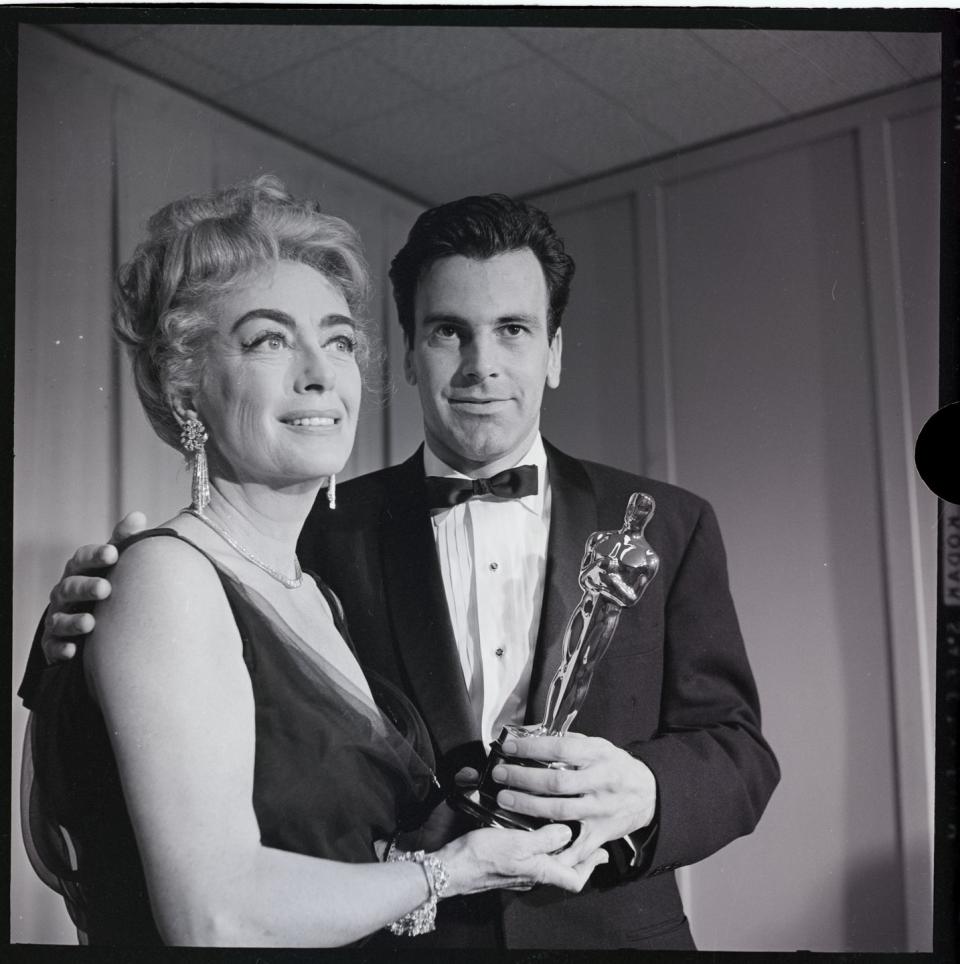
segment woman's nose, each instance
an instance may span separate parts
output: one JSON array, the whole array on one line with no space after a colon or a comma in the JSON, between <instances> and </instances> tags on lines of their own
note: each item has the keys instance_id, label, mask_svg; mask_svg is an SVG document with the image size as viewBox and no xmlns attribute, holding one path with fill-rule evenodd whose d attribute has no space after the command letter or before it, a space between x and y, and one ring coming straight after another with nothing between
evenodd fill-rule
<instances>
[{"instance_id":1,"label":"woman's nose","mask_svg":"<svg viewBox=\"0 0 960 964\"><path fill-rule=\"evenodd\" d=\"M330 355L320 344L304 346L299 358L300 368L296 382L296 390L303 392L312 390L323 391L332 390L336 384L336 368Z\"/></svg>"}]
</instances>

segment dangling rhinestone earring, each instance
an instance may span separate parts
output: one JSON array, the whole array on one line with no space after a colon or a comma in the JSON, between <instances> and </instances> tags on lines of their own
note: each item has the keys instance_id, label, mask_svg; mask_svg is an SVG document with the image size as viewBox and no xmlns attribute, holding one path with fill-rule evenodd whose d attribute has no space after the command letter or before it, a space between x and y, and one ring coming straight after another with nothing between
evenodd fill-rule
<instances>
[{"instance_id":1,"label":"dangling rhinestone earring","mask_svg":"<svg viewBox=\"0 0 960 964\"><path fill-rule=\"evenodd\" d=\"M192 507L200 513L210 500L209 482L205 450L205 444L208 439L208 435L202 422L198 419L191 416L183 423L180 439L181 445L186 452L192 454L192 484L191 489Z\"/></svg>"},{"instance_id":2,"label":"dangling rhinestone earring","mask_svg":"<svg viewBox=\"0 0 960 964\"><path fill-rule=\"evenodd\" d=\"M334 474L329 477L327 496L329 507L332 510L336 509L336 475Z\"/></svg>"}]
</instances>

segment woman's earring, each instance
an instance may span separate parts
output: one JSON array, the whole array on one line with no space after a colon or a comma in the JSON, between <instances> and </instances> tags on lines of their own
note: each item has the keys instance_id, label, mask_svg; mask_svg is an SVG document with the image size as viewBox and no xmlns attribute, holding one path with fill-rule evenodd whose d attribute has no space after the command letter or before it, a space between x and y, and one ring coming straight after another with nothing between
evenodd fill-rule
<instances>
[{"instance_id":1,"label":"woman's earring","mask_svg":"<svg viewBox=\"0 0 960 964\"><path fill-rule=\"evenodd\" d=\"M191 489L192 507L199 512L210 502L209 480L205 450L205 444L208 439L208 435L202 422L191 415L182 425L180 440L182 448L192 456L192 484Z\"/></svg>"},{"instance_id":2,"label":"woman's earring","mask_svg":"<svg viewBox=\"0 0 960 964\"><path fill-rule=\"evenodd\" d=\"M334 474L329 477L327 496L329 507L332 510L336 508L336 475Z\"/></svg>"}]
</instances>

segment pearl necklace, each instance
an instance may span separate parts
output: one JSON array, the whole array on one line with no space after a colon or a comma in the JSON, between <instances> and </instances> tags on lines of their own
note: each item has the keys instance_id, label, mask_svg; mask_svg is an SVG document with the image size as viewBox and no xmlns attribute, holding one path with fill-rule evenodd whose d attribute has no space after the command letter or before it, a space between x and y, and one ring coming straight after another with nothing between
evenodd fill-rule
<instances>
[{"instance_id":1,"label":"pearl necklace","mask_svg":"<svg viewBox=\"0 0 960 964\"><path fill-rule=\"evenodd\" d=\"M261 560L237 541L223 528L196 509L190 507L184 511L195 517L208 526L242 556L268 575L283 585L286 589L297 589L302 585L303 575L298 558L294 557L296 574L292 579Z\"/></svg>"}]
</instances>

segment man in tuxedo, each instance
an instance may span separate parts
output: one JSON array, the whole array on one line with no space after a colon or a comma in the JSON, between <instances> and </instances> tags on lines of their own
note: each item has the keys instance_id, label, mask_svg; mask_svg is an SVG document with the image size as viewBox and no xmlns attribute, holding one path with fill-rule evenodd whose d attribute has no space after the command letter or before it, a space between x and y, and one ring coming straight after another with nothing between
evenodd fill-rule
<instances>
[{"instance_id":1,"label":"man in tuxedo","mask_svg":"<svg viewBox=\"0 0 960 964\"><path fill-rule=\"evenodd\" d=\"M299 547L301 562L324 578L342 600L354 645L365 666L401 686L416 703L432 735L444 783L452 788L456 773L483 767L484 749L506 723L539 722L560 651L567 616L580 601L579 572L585 541L594 531L619 529L630 495L645 491L657 504L645 535L660 558L659 572L637 605L624 609L614 639L595 672L590 692L568 736L520 740L513 753L569 764L565 769L500 766L498 804L521 813L581 823L573 848L585 853L605 842L613 858L579 895L542 887L526 893L500 892L441 902L437 933L417 940L450 947L693 949L673 870L701 859L754 828L779 777L777 762L761 734L758 699L728 587L723 546L713 511L705 501L676 487L568 456L539 436L542 392L560 384L563 314L575 265L545 215L530 205L493 195L460 199L422 214L389 272L405 341L404 375L420 392L425 442L407 461L341 485L333 513L321 499L305 525ZM80 574L100 549L78 553L75 573L55 590L52 603L96 596L105 586ZM54 613L45 649L56 650L56 639L90 631L91 618Z\"/></svg>"}]
</instances>

